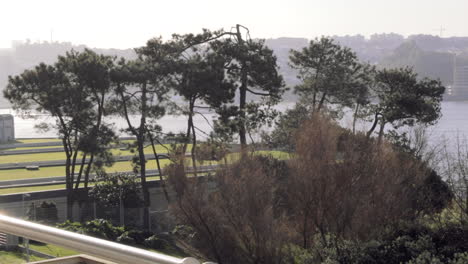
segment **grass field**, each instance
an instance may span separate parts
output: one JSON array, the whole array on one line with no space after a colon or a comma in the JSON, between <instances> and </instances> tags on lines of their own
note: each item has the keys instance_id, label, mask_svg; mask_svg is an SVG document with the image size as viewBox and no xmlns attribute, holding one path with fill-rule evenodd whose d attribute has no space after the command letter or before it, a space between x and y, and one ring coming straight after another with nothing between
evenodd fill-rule
<instances>
[{"instance_id":1,"label":"grass field","mask_svg":"<svg viewBox=\"0 0 468 264\"><path fill-rule=\"evenodd\" d=\"M57 176L65 176L65 166L57 166L53 167L43 167L38 170L31 170L31 171L24 169L4 170L0 170L0 181L5 180L27 179L32 178L54 177ZM111 167L106 167L107 172L132 171L132 166L130 161L120 161L122 162L117 162ZM157 169L155 160L149 160L147 163L147 169L150 170ZM160 161L162 166L169 164L169 160L165 159ZM77 172L81 166L77 166L76 170Z\"/></svg>"},{"instance_id":2,"label":"grass field","mask_svg":"<svg viewBox=\"0 0 468 264\"><path fill-rule=\"evenodd\" d=\"M52 177L65 175L65 166L56 166L54 167L43 167L38 170L31 170L31 171L24 169L4 170L0 170L0 181L5 180L25 179L34 178ZM132 171L132 166L130 161L120 161L122 162L117 162L111 167L107 167L106 172ZM279 151L258 151L257 154L260 155L271 155L276 158L281 159L289 159L290 157L288 153ZM147 170L153 170L157 169L155 160L149 160L147 163ZM233 153L228 156L228 161L231 162L236 160L239 158L239 154ZM162 167L169 165L169 160L165 159L160 160ZM211 165L216 164L216 162L210 161L206 161L198 165ZM187 165L191 165L191 159L187 159ZM75 169L79 171L79 166Z\"/></svg>"},{"instance_id":3,"label":"grass field","mask_svg":"<svg viewBox=\"0 0 468 264\"><path fill-rule=\"evenodd\" d=\"M68 249L59 246L48 244L40 244L30 243L30 248L34 250L38 251L42 253L57 257L62 257L80 254L78 252Z\"/></svg>"},{"instance_id":4,"label":"grass field","mask_svg":"<svg viewBox=\"0 0 468 264\"><path fill-rule=\"evenodd\" d=\"M34 147L23 147L15 148L3 149L2 151L23 150L40 149L45 149L56 148L60 148L64 149L63 148L60 144L59 146L50 146Z\"/></svg>"},{"instance_id":5,"label":"grass field","mask_svg":"<svg viewBox=\"0 0 468 264\"><path fill-rule=\"evenodd\" d=\"M12 163L33 162L42 161L65 160L66 156L64 152L53 152L51 153L36 153L28 154L14 155L0 156L0 164L8 163ZM121 156L134 155L135 153L128 150L122 150L115 148L116 149L111 149L111 153L116 156ZM155 150L159 153L167 153L167 149L163 146L158 145ZM145 154L153 154L152 146L147 146L145 149Z\"/></svg>"},{"instance_id":6,"label":"grass field","mask_svg":"<svg viewBox=\"0 0 468 264\"><path fill-rule=\"evenodd\" d=\"M12 251L14 252L0 250L0 264L19 264L26 263L25 257L26 258L25 254L22 253L18 251ZM45 260L42 258L36 257L31 255L30 259L31 263L32 261L36 261Z\"/></svg>"},{"instance_id":7,"label":"grass field","mask_svg":"<svg viewBox=\"0 0 468 264\"><path fill-rule=\"evenodd\" d=\"M39 138L35 139L18 139L17 142L20 143L44 143L53 142L57 142L61 141L60 139L56 138Z\"/></svg>"},{"instance_id":8,"label":"grass field","mask_svg":"<svg viewBox=\"0 0 468 264\"><path fill-rule=\"evenodd\" d=\"M43 167L35 171L29 171L25 169L5 170L0 170L0 181L5 180L25 179L61 176L65 175L65 166L57 166L55 167ZM48 190L64 189L66 185L58 184L57 185L41 186L0 189L0 195L16 193L30 192ZM119 162L115 162L113 166L105 168L107 172L111 173L115 172L132 171L133 167L130 161L123 161ZM279 151L257 151L255 155L270 155L278 159L290 159L290 154ZM239 159L240 155L239 153L232 153L228 155L227 160L230 163ZM149 160L147 163L147 170L156 170L157 168L155 160ZM215 165L219 162L213 161L205 161L203 162L197 162L197 166L206 165ZM171 162L167 159L160 160L162 168L166 166ZM192 166L192 162L190 158L186 158L186 166ZM77 172L79 170L79 166L76 169Z\"/></svg>"}]
</instances>

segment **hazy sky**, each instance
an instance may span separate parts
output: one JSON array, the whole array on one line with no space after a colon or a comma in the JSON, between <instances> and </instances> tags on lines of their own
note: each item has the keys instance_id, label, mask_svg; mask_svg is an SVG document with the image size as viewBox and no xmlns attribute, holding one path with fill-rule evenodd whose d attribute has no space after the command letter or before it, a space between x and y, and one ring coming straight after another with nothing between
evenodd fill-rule
<instances>
[{"instance_id":1,"label":"hazy sky","mask_svg":"<svg viewBox=\"0 0 468 264\"><path fill-rule=\"evenodd\" d=\"M28 38L32 41L50 40L51 34L54 41L67 41L77 44L85 44L92 47L113 48L126 48L144 45L147 39L161 35L166 38L173 33L199 32L202 28L217 29L221 28L228 29L237 23L249 27L252 37L268 38L285 36L310 38L322 35L332 35L361 34L368 36L373 33L392 32L408 35L417 33L432 34L439 34L438 28L445 27L444 36L468 36L468 0L282 0L160 0L4 0L0 0L0 48L10 47L12 40L23 40Z\"/></svg>"}]
</instances>

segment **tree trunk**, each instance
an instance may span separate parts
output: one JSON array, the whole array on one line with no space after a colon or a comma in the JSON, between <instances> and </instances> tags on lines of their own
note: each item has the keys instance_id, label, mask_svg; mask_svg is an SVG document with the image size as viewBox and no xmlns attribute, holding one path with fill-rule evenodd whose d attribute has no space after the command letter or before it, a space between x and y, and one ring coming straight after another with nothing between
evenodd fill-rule
<instances>
[{"instance_id":1,"label":"tree trunk","mask_svg":"<svg viewBox=\"0 0 468 264\"><path fill-rule=\"evenodd\" d=\"M370 138L370 137L374 131L378 123L379 119L378 116L379 118L379 113L376 113L374 118L374 122L370 130L368 131L366 136L368 137L366 138Z\"/></svg>"},{"instance_id":2,"label":"tree trunk","mask_svg":"<svg viewBox=\"0 0 468 264\"><path fill-rule=\"evenodd\" d=\"M84 154L82 158L81 164L80 167L78 174L77 179L75 183L75 190L79 188L79 186L81 179L83 171L83 168L86 166L84 165L86 160L87 154Z\"/></svg>"},{"instance_id":3,"label":"tree trunk","mask_svg":"<svg viewBox=\"0 0 468 264\"><path fill-rule=\"evenodd\" d=\"M161 186L163 190L164 194L168 204L170 203L170 198L167 191L164 179L163 178L162 171L158 154L155 146L153 137L150 131L147 132L152 146L153 154L154 154L157 167L159 175Z\"/></svg>"},{"instance_id":4,"label":"tree trunk","mask_svg":"<svg viewBox=\"0 0 468 264\"><path fill-rule=\"evenodd\" d=\"M359 109L360 104L358 103L356 103L356 106L355 111L353 116L353 120L352 131L354 135L355 133L356 129L355 131L356 126L357 116Z\"/></svg>"},{"instance_id":5,"label":"tree trunk","mask_svg":"<svg viewBox=\"0 0 468 264\"><path fill-rule=\"evenodd\" d=\"M94 156L94 154L91 154L89 161L86 168L85 174L84 177L85 175L84 183L84 187L86 191L88 190L89 176L92 164L93 164Z\"/></svg>"},{"instance_id":6,"label":"tree trunk","mask_svg":"<svg viewBox=\"0 0 468 264\"><path fill-rule=\"evenodd\" d=\"M150 222L149 221L149 215L150 197L146 179L146 160L144 152L144 146L146 122L147 100L147 96L146 83L144 83L142 87L142 93L141 100L142 102L140 126L138 130L137 140L139 156L140 166L140 173L142 189L143 194L144 206L145 206L144 211L144 219L143 223L145 228L149 229Z\"/></svg>"},{"instance_id":7,"label":"tree trunk","mask_svg":"<svg viewBox=\"0 0 468 264\"><path fill-rule=\"evenodd\" d=\"M137 136L138 145L138 149L140 165L140 173L142 189L143 194L144 206L144 216L143 223L144 227L148 229L149 227L149 215L150 197L146 179L146 161L144 151L144 137L140 136L138 138Z\"/></svg>"},{"instance_id":8,"label":"tree trunk","mask_svg":"<svg viewBox=\"0 0 468 264\"><path fill-rule=\"evenodd\" d=\"M73 183L72 181L70 168L71 166L71 155L66 137L66 135L64 135L62 139L63 146L66 154L65 174L66 180L66 189L67 193L66 197L67 201L67 214L66 216L67 220L72 220L73 213L72 209L73 203Z\"/></svg>"},{"instance_id":9,"label":"tree trunk","mask_svg":"<svg viewBox=\"0 0 468 264\"><path fill-rule=\"evenodd\" d=\"M247 143L246 138L246 132L245 121L246 116L245 112L246 104L246 97L247 89L246 89L243 84L240 89L240 96L239 109L240 111L239 116L240 120L239 125L239 135L242 153L246 150Z\"/></svg>"},{"instance_id":10,"label":"tree trunk","mask_svg":"<svg viewBox=\"0 0 468 264\"><path fill-rule=\"evenodd\" d=\"M322 108L326 97L326 93L323 93L322 97L321 98L317 108L317 112L320 112L321 108Z\"/></svg>"},{"instance_id":11,"label":"tree trunk","mask_svg":"<svg viewBox=\"0 0 468 264\"><path fill-rule=\"evenodd\" d=\"M245 117L246 119L245 110L246 106L247 84L247 73L246 68L245 61L241 61L241 80L240 93L239 108L240 112L239 119L240 117L239 130L239 135L241 147L242 152L244 152L247 145L246 136ZM241 25L236 25L236 33L239 46L244 44L240 30Z\"/></svg>"},{"instance_id":12,"label":"tree trunk","mask_svg":"<svg viewBox=\"0 0 468 264\"><path fill-rule=\"evenodd\" d=\"M195 177L197 177L197 173L196 156L196 138L195 127L193 122L193 118L194 100L192 100L190 101L189 112L189 127L192 131L192 142L191 155L193 171Z\"/></svg>"},{"instance_id":13,"label":"tree trunk","mask_svg":"<svg viewBox=\"0 0 468 264\"><path fill-rule=\"evenodd\" d=\"M383 117L381 117L380 128L378 138L378 144L381 144L384 133L384 128L386 123Z\"/></svg>"}]
</instances>

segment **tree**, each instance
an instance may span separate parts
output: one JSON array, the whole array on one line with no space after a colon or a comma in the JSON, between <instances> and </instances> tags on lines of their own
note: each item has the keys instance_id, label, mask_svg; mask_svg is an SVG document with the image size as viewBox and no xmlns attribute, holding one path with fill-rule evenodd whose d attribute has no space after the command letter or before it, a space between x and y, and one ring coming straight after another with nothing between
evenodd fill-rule
<instances>
[{"instance_id":1,"label":"tree","mask_svg":"<svg viewBox=\"0 0 468 264\"><path fill-rule=\"evenodd\" d=\"M109 96L111 86L110 73L114 65L114 60L111 56L99 55L86 48L83 52L70 51L64 56L59 56L57 66L60 70L67 73L76 85L86 89L86 93L93 106L93 115L87 116L90 121L88 128L81 132L78 147L83 154L80 168L75 185L76 190L79 186L81 178L84 173L84 188L88 191L89 176L92 166L100 167L104 164L109 165L113 162L112 154L109 150L108 147L111 142L116 140L116 136L110 125L103 122L103 118L106 113L106 100ZM94 163L95 157L99 158L100 162Z\"/></svg>"},{"instance_id":2,"label":"tree","mask_svg":"<svg viewBox=\"0 0 468 264\"><path fill-rule=\"evenodd\" d=\"M250 39L248 29L240 25L236 25L235 32L229 32L230 38L221 39L217 39L210 42L213 51L219 55L223 56L226 62L225 67L229 79L235 82L238 93L238 107L230 105L226 105L216 110L221 116L218 123L226 127L230 127L231 132L235 132L239 134L240 143L244 150L248 142L246 136L249 131L248 130L256 127L248 127L249 119L256 120L249 125L259 125L255 116L258 103L248 102L247 94L259 96L266 100L263 105L270 106L278 101L285 90L282 77L278 72L277 62L272 50L265 46L264 40L254 40ZM247 30L247 40L242 34L241 29ZM249 112L249 108L254 110Z\"/></svg>"},{"instance_id":3,"label":"tree","mask_svg":"<svg viewBox=\"0 0 468 264\"><path fill-rule=\"evenodd\" d=\"M187 177L182 163L173 164L168 168L169 180L176 192L177 202L173 204L171 209L182 223L190 226L197 232L196 243L197 248L210 259L214 259L218 263L252 263L263 264L288 263L285 258L289 232L285 228L281 205L280 192L281 183L285 175L285 162L264 157L244 155L240 161L221 170L212 178L213 182L206 180L191 179ZM216 189L209 188L214 185Z\"/></svg>"},{"instance_id":4,"label":"tree","mask_svg":"<svg viewBox=\"0 0 468 264\"><path fill-rule=\"evenodd\" d=\"M175 88L177 93L183 97L188 103L188 107L182 111L188 116L188 122L186 136L187 140L184 145L183 150L185 152L187 148L187 144L191 137L192 141L191 155L195 176L196 174L196 156L197 144L196 129L198 130L193 121L194 114L202 114L195 110L201 108L218 108L224 103L231 102L234 96L234 87L233 83L225 78L224 63L223 58L212 52L208 46L206 49L194 46L190 49L192 54L187 54L178 61L177 77L178 83Z\"/></svg>"},{"instance_id":5,"label":"tree","mask_svg":"<svg viewBox=\"0 0 468 264\"><path fill-rule=\"evenodd\" d=\"M367 134L368 138L373 132L379 122L380 128L378 138L380 142L384 133L384 128L386 124L390 124L396 128L404 126L412 126L417 123L427 125L431 125L437 122L441 114L441 103L445 89L439 80L434 80L426 78L419 79L416 73L410 68L401 68L397 69L386 69L380 70L376 73L374 93L378 103L372 106L372 110L374 114L374 121L373 125Z\"/></svg>"},{"instance_id":6,"label":"tree","mask_svg":"<svg viewBox=\"0 0 468 264\"><path fill-rule=\"evenodd\" d=\"M330 38L322 37L323 38L310 41L309 46L302 49L302 51L291 50L290 55L290 63L291 67L299 71L298 77L303 83L295 87L295 92L300 95L303 101L311 106L312 112L320 112L327 103L336 104L343 106L350 106L350 100L356 93L354 88L358 88L357 81L360 77L359 74L363 67L358 61L356 54L349 49L336 44ZM359 92L360 96L366 93Z\"/></svg>"},{"instance_id":7,"label":"tree","mask_svg":"<svg viewBox=\"0 0 468 264\"><path fill-rule=\"evenodd\" d=\"M95 184L90 191L90 196L99 204L106 207L113 207L120 206L120 201L122 201L125 208L134 208L142 205L143 203L141 196L141 187L137 180L136 175L121 173L113 174L101 173L97 179Z\"/></svg>"},{"instance_id":8,"label":"tree","mask_svg":"<svg viewBox=\"0 0 468 264\"><path fill-rule=\"evenodd\" d=\"M294 158L291 162L291 172L287 182L288 194L288 206L291 210L290 217L294 228L302 239L301 243L304 248L310 247L315 235L326 245L337 245L337 239L345 238L352 239L368 239L379 233L384 226L392 224L404 219L413 219L417 214L418 205L414 203L414 193L424 185L424 181L429 177L429 172L423 163L407 154L395 151L393 147L388 144L377 144L374 140L370 140L361 134L355 135L340 127L329 118L315 114L304 123L296 135L296 150Z\"/></svg>"},{"instance_id":9,"label":"tree","mask_svg":"<svg viewBox=\"0 0 468 264\"><path fill-rule=\"evenodd\" d=\"M86 160L86 154L90 152L94 154L101 153L105 148L95 145L107 142L113 133L107 127L103 134L102 125L98 125L96 120L102 119L102 111L99 113L94 92L99 93L96 89L106 89L106 85L98 87L90 83L98 83L104 79L103 75L110 66L110 59L106 57L100 57L89 50L82 54L71 52L63 57L59 57L59 62L53 65L40 64L31 70L27 70L17 76L10 76L8 85L4 92L5 97L9 99L15 109L45 111L55 118L55 124L42 124L40 128L47 129L51 126L57 129L63 145L66 158L65 170L67 197L67 218L71 219L74 200L74 183L77 190ZM103 67L105 71L88 71L90 66L89 62L95 59L108 60ZM75 178L78 164L79 154L85 152L81 158L80 167L77 178ZM85 182L88 181L90 163L86 172ZM95 141L88 142L92 137L88 135L93 135ZM104 96L100 97L104 101ZM104 142L100 140L106 138Z\"/></svg>"},{"instance_id":10,"label":"tree","mask_svg":"<svg viewBox=\"0 0 468 264\"><path fill-rule=\"evenodd\" d=\"M174 57L177 53L173 46L166 44L159 38L148 40L147 45L136 50L139 57L133 61L126 61L122 59L112 74L112 79L115 84L115 90L114 111L124 117L127 123L127 131L131 134L136 137L136 143L138 155L134 161L135 171L139 171L142 187L144 206L144 226L149 227L149 215L150 197L146 177L146 159L144 151L145 143L148 138L148 129L150 124L154 127L156 120L164 116L167 102L168 102L168 93L173 84ZM131 115L137 115L140 123L134 124L131 119Z\"/></svg>"},{"instance_id":11,"label":"tree","mask_svg":"<svg viewBox=\"0 0 468 264\"><path fill-rule=\"evenodd\" d=\"M279 117L275 123L275 128L270 134L264 133L261 138L273 149L283 149L290 152L294 152L295 148L295 144L294 139L296 133L301 126L303 122L310 118L311 112L310 108L308 106L301 103L296 103L293 109L288 109L283 113L280 114Z\"/></svg>"}]
</instances>

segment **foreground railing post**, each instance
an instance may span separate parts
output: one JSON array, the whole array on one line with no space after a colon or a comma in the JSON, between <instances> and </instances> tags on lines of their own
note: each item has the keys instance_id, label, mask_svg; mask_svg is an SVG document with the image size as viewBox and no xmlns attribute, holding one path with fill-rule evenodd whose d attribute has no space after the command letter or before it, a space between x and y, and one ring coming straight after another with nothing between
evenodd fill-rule
<instances>
[{"instance_id":1,"label":"foreground railing post","mask_svg":"<svg viewBox=\"0 0 468 264\"><path fill-rule=\"evenodd\" d=\"M47 243L58 245L100 258L123 264L200 264L199 261L193 258L187 258L181 259L166 255L152 252L145 250L116 243L59 229L6 216L0 214L0 231L18 236L27 237L31 239Z\"/></svg>"}]
</instances>

